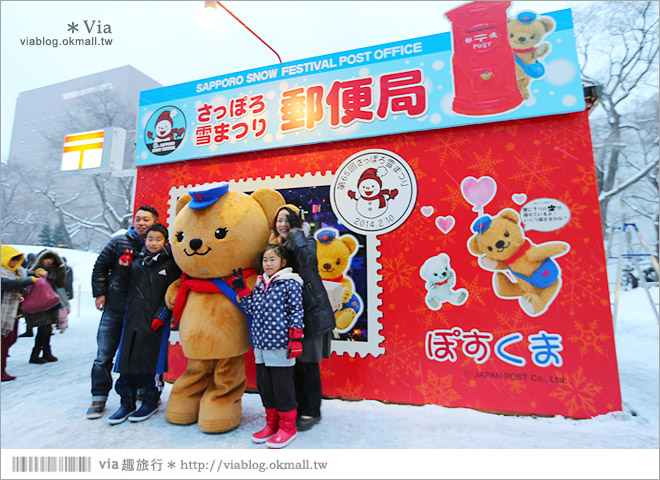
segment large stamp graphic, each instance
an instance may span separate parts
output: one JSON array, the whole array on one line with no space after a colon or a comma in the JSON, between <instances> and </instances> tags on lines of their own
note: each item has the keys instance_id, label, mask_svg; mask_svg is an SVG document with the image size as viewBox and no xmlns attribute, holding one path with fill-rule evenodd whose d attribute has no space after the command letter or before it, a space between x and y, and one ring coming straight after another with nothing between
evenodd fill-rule
<instances>
[{"instance_id":1,"label":"large stamp graphic","mask_svg":"<svg viewBox=\"0 0 660 480\"><path fill-rule=\"evenodd\" d=\"M339 167L330 191L330 198L334 212L343 224L352 231L364 234L383 234L394 230L407 219L414 207L417 194L417 185L415 176L408 163L395 153L378 149L371 149L359 152L351 156Z\"/></svg>"}]
</instances>

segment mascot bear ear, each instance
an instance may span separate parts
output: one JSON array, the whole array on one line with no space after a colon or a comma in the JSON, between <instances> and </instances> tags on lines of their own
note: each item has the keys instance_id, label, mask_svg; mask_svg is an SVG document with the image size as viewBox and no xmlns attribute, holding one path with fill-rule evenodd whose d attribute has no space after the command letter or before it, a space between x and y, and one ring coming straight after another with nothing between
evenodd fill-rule
<instances>
[{"instance_id":1,"label":"mascot bear ear","mask_svg":"<svg viewBox=\"0 0 660 480\"><path fill-rule=\"evenodd\" d=\"M477 255L481 255L482 252L480 250L478 240L478 236L480 235L474 235L470 240L468 245L469 249L473 254Z\"/></svg>"},{"instance_id":2,"label":"mascot bear ear","mask_svg":"<svg viewBox=\"0 0 660 480\"><path fill-rule=\"evenodd\" d=\"M192 199L192 197L187 193L178 199L175 211L175 215L179 213L181 209L187 205Z\"/></svg>"},{"instance_id":3,"label":"mascot bear ear","mask_svg":"<svg viewBox=\"0 0 660 480\"><path fill-rule=\"evenodd\" d=\"M286 204L286 203L282 195L277 191L270 189L260 189L251 194L251 197L259 203L265 214L267 219L268 224L271 228L275 221L275 217L278 209Z\"/></svg>"},{"instance_id":4,"label":"mascot bear ear","mask_svg":"<svg viewBox=\"0 0 660 480\"><path fill-rule=\"evenodd\" d=\"M539 17L539 20L544 27L545 31L547 32L551 32L555 27L555 20L550 17Z\"/></svg>"},{"instance_id":5,"label":"mascot bear ear","mask_svg":"<svg viewBox=\"0 0 660 480\"><path fill-rule=\"evenodd\" d=\"M343 236L345 237L341 237L341 239L345 244L348 248L350 253L352 253L356 250L357 246L356 240L351 236Z\"/></svg>"},{"instance_id":6,"label":"mascot bear ear","mask_svg":"<svg viewBox=\"0 0 660 480\"><path fill-rule=\"evenodd\" d=\"M505 209L500 213L499 217L510 221L516 224L519 222L519 217L517 213L514 210L510 209Z\"/></svg>"}]
</instances>

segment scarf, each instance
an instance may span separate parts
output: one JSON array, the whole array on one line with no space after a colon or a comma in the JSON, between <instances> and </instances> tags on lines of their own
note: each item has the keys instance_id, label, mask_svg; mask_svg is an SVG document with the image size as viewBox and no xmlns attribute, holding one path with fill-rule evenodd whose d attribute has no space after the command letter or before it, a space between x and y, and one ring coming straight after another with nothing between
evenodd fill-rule
<instances>
[{"instance_id":1,"label":"scarf","mask_svg":"<svg viewBox=\"0 0 660 480\"><path fill-rule=\"evenodd\" d=\"M173 309L174 327L178 325L186 303L188 294L191 290L196 292L207 293L221 293L221 291L210 279L198 279L189 277L187 274L183 273L181 277L182 282L177 292ZM243 273L244 279L258 274L255 269L244 269ZM232 275L227 281L230 285L235 276ZM222 278L216 280L224 281Z\"/></svg>"}]
</instances>

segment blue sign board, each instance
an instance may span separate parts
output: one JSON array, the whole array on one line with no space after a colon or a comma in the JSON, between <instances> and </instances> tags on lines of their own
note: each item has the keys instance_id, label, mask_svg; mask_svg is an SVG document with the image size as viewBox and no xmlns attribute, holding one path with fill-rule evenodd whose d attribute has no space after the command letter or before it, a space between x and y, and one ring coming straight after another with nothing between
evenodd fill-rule
<instances>
[{"instance_id":1,"label":"blue sign board","mask_svg":"<svg viewBox=\"0 0 660 480\"><path fill-rule=\"evenodd\" d=\"M536 46L528 49L515 49L505 22L481 21L475 28L453 25L452 32L416 38L269 66L141 92L137 131L136 166L143 166L259 150L510 120L580 111L585 109L570 8L537 16L530 11L516 19L527 24L545 19L551 27ZM483 109L483 97L499 92L510 97L506 102L490 102L491 110ZM527 90L526 99L520 83L522 76ZM530 63L530 53L537 53L538 58ZM461 92L455 87L460 72ZM511 62L510 72L500 71Z\"/></svg>"}]
</instances>

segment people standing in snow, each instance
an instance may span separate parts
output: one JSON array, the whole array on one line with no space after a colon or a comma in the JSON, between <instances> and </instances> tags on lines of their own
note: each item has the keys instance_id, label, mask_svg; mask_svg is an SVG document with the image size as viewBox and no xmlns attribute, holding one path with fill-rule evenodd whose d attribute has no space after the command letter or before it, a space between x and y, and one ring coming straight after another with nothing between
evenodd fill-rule
<instances>
[{"instance_id":1,"label":"people standing in snow","mask_svg":"<svg viewBox=\"0 0 660 480\"><path fill-rule=\"evenodd\" d=\"M302 278L292 270L290 252L282 246L269 244L262 253L261 258L263 274L258 277L252 292L247 288L241 269L234 273L233 287L238 293L239 300L247 314L252 316L250 335L255 357L257 386L266 414L266 427L251 436L254 443L264 443L271 448L283 448L296 438L297 434L296 424L297 406L293 376L293 369L297 359L302 353L303 326Z\"/></svg>"},{"instance_id":2,"label":"people standing in snow","mask_svg":"<svg viewBox=\"0 0 660 480\"><path fill-rule=\"evenodd\" d=\"M329 358L331 353L331 340L332 330L336 327L335 318L327 293L319 273L316 249L316 241L310 233L309 224L305 222L300 210L297 206L288 204L278 209L270 243L281 244L292 251L298 271L304 282L303 291L304 325L303 351L294 368L294 381L298 406L297 428L301 431L306 431L321 420L322 385L319 364L323 358Z\"/></svg>"},{"instance_id":3,"label":"people standing in snow","mask_svg":"<svg viewBox=\"0 0 660 480\"><path fill-rule=\"evenodd\" d=\"M27 271L30 271L33 264L34 264L37 255L34 253L29 253L25 258L21 266ZM18 318L23 318L25 321L26 331L17 337L34 337L33 329L28 326L27 321L23 315Z\"/></svg>"},{"instance_id":4,"label":"people standing in snow","mask_svg":"<svg viewBox=\"0 0 660 480\"><path fill-rule=\"evenodd\" d=\"M96 419L101 417L113 382L111 373L114 359L121 337L129 280L127 268L143 248L147 230L158 221L158 212L152 206L142 206L137 209L133 224L126 233L113 237L102 250L95 263L92 273L92 291L97 309L103 312L99 325L97 336L97 354L92 366L91 377L91 386L92 402L86 413L87 419Z\"/></svg>"},{"instance_id":5,"label":"people standing in snow","mask_svg":"<svg viewBox=\"0 0 660 480\"><path fill-rule=\"evenodd\" d=\"M115 389L121 398L120 407L109 419L109 424L117 424L127 420L137 422L148 419L156 412L159 404L162 387L156 376L166 371L167 352L171 311L166 308L164 299L167 287L181 276L181 271L175 263L168 241L168 232L166 227L160 224L155 224L148 229L145 240L145 246L130 267L130 280L124 324L119 350L119 354L115 370L121 374L115 385ZM137 391L140 386L144 388L141 407L136 411Z\"/></svg>"},{"instance_id":6,"label":"people standing in snow","mask_svg":"<svg viewBox=\"0 0 660 480\"><path fill-rule=\"evenodd\" d=\"M45 276L46 272L42 269L36 274L29 277L27 272L21 265L24 259L24 255L14 247L7 245L1 245L0 250L1 304L1 332L2 336L1 343L1 381L10 381L16 378L6 372L7 359L9 355L9 349L17 339L17 332L18 326L17 315L23 289L33 284L38 276Z\"/></svg>"},{"instance_id":7,"label":"people standing in snow","mask_svg":"<svg viewBox=\"0 0 660 480\"><path fill-rule=\"evenodd\" d=\"M61 306L61 302L47 310L36 313L24 313L29 328L37 327L37 332L35 336L35 343L29 361L30 363L39 364L58 361L58 357L53 356L50 343L53 326L58 324L59 320L59 313ZM46 279L55 293L59 289L63 289L66 283L66 270L63 259L55 252L47 249L40 252L37 257L33 266L35 271L42 269L47 272Z\"/></svg>"},{"instance_id":8,"label":"people standing in snow","mask_svg":"<svg viewBox=\"0 0 660 480\"><path fill-rule=\"evenodd\" d=\"M58 292L62 300L62 304L59 313L59 317L58 328L60 333L64 333L68 327L68 317L71 311L71 306L70 302L73 298L73 271L67 262L66 257L62 257L65 264L66 274L66 284L64 288Z\"/></svg>"}]
</instances>

